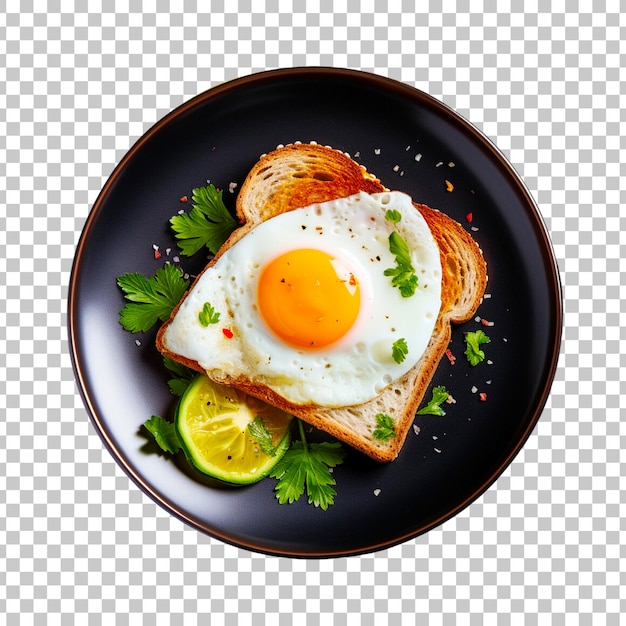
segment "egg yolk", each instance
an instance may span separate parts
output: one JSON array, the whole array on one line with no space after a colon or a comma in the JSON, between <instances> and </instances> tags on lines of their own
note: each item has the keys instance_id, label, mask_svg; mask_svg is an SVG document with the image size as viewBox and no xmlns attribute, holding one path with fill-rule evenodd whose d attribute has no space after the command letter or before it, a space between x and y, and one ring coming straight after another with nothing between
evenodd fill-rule
<instances>
[{"instance_id":1,"label":"egg yolk","mask_svg":"<svg viewBox=\"0 0 626 626\"><path fill-rule=\"evenodd\" d=\"M330 345L342 338L355 323L360 309L360 289L356 277L345 264L328 253L315 249L295 249L279 256L266 265L260 274L257 298L260 313L271 330L284 341L297 347L313 349Z\"/></svg>"}]
</instances>

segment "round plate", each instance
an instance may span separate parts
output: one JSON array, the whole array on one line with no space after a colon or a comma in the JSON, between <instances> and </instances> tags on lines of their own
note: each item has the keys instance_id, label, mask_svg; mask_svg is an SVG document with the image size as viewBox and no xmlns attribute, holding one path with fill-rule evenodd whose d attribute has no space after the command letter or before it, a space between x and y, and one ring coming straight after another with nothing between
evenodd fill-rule
<instances>
[{"instance_id":1,"label":"round plate","mask_svg":"<svg viewBox=\"0 0 626 626\"><path fill-rule=\"evenodd\" d=\"M191 526L225 542L254 551L284 556L325 557L371 552L408 540L446 521L482 494L510 463L533 429L547 400L557 362L561 334L562 304L559 276L550 241L536 205L517 173L488 139L451 109L423 92L390 79L355 71L321 67L263 72L217 86L181 105L150 129L130 150L110 177L93 206L79 243L72 272L69 299L69 333L76 378L90 417L113 457L142 490L162 507ZM237 188L260 155L279 145L297 141L316 141L348 152L390 188L408 192L415 200L436 207L466 226L484 251L490 280L478 316L494 325L475 320L454 328L450 348L457 361L442 360L431 385L445 385L457 403L445 405L446 416L418 416L397 461L381 465L352 450L335 472L337 496L326 512L307 503L305 496L292 505L280 505L274 497L274 478L243 488L221 487L192 472L183 460L160 453L141 427L153 414L171 417L176 401L167 388L168 374L154 346L155 331L136 336L122 329L118 320L124 300L115 278L130 271L149 276L177 253L168 218L189 205L179 200L209 180L223 190L226 205L233 210ZM464 357L464 332L481 328L492 340L483 346L488 359L472 368ZM206 260L201 253L182 265L192 274L201 270ZM162 256L156 260L153 246L158 246Z\"/></svg>"}]
</instances>

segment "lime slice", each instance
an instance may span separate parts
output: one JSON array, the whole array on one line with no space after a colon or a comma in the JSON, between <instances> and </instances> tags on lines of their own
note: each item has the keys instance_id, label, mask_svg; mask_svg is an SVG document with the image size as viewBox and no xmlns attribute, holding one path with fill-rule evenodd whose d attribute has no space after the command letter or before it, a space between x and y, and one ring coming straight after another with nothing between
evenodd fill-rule
<instances>
[{"instance_id":1,"label":"lime slice","mask_svg":"<svg viewBox=\"0 0 626 626\"><path fill-rule=\"evenodd\" d=\"M289 446L290 440L289 427L292 416L255 398L229 387L216 384L204 375L197 375L181 398L176 411L175 420L176 428L187 457L197 469L206 474L226 482L243 485L256 482L266 476L281 458ZM248 427L257 418L261 419L266 431L271 437L270 447L274 446L273 455L262 451L259 441L251 435Z\"/></svg>"}]
</instances>

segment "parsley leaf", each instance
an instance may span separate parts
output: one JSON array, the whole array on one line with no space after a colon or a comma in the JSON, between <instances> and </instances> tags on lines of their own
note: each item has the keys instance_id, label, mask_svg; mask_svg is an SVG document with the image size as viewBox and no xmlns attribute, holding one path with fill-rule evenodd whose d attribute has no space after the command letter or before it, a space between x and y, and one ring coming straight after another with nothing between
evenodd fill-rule
<instances>
[{"instance_id":1,"label":"parsley leaf","mask_svg":"<svg viewBox=\"0 0 626 626\"><path fill-rule=\"evenodd\" d=\"M215 311L214 307L208 302L205 302L202 311L198 314L199 321L202 326L206 327L211 324L215 324L219 321L220 317L220 313Z\"/></svg>"},{"instance_id":2,"label":"parsley leaf","mask_svg":"<svg viewBox=\"0 0 626 626\"><path fill-rule=\"evenodd\" d=\"M440 405L448 399L449 395L444 386L438 386L433 388L432 394L432 398L428 404L416 413L421 415L428 414L440 416L444 416L445 412Z\"/></svg>"},{"instance_id":3,"label":"parsley leaf","mask_svg":"<svg viewBox=\"0 0 626 626\"><path fill-rule=\"evenodd\" d=\"M126 299L130 301L120 312L120 322L125 329L134 333L147 331L159 320L163 322L169 318L172 310L179 302L189 285L189 281L183 279L181 270L172 264L167 264L157 270L154 276L147 278L139 273L128 273L118 277L117 283L124 293Z\"/></svg>"},{"instance_id":4,"label":"parsley leaf","mask_svg":"<svg viewBox=\"0 0 626 626\"><path fill-rule=\"evenodd\" d=\"M162 450L171 454L175 454L180 450L181 446L179 438L174 424L157 415L154 415L144 423L144 427L149 431L154 438L156 442Z\"/></svg>"},{"instance_id":5,"label":"parsley leaf","mask_svg":"<svg viewBox=\"0 0 626 626\"><path fill-rule=\"evenodd\" d=\"M399 364L405 360L408 353L408 346L406 341L404 338L400 338L393 343L392 348L392 357L395 362Z\"/></svg>"},{"instance_id":6,"label":"parsley leaf","mask_svg":"<svg viewBox=\"0 0 626 626\"><path fill-rule=\"evenodd\" d=\"M168 381L168 385L172 394L178 396L182 396L193 379L196 375L195 371L169 357L165 356L163 358L164 366L175 376Z\"/></svg>"},{"instance_id":7,"label":"parsley leaf","mask_svg":"<svg viewBox=\"0 0 626 626\"><path fill-rule=\"evenodd\" d=\"M225 207L222 198L222 192L211 184L204 187L193 189L192 194L192 200L193 206L189 212L173 216L170 220L171 225L179 244L182 255L191 256L206 246L214 255L238 224Z\"/></svg>"},{"instance_id":8,"label":"parsley leaf","mask_svg":"<svg viewBox=\"0 0 626 626\"><path fill-rule=\"evenodd\" d=\"M373 437L381 441L386 441L397 436L394 427L394 420L387 414L380 413L376 415L376 422L377 428L373 432Z\"/></svg>"},{"instance_id":9,"label":"parsley leaf","mask_svg":"<svg viewBox=\"0 0 626 626\"><path fill-rule=\"evenodd\" d=\"M388 209L385 214L385 218L392 223L397 223L401 221L402 216L400 212L396 210L392 209Z\"/></svg>"},{"instance_id":10,"label":"parsley leaf","mask_svg":"<svg viewBox=\"0 0 626 626\"><path fill-rule=\"evenodd\" d=\"M396 267L388 268L384 271L384 275L392 277L391 285L399 288L402 297L411 297L415 292L418 285L418 279L411 261L409 249L407 244L397 231L392 231L389 236L389 246L391 253L395 255Z\"/></svg>"},{"instance_id":11,"label":"parsley leaf","mask_svg":"<svg viewBox=\"0 0 626 626\"><path fill-rule=\"evenodd\" d=\"M490 342L490 339L481 329L473 332L467 332L465 335L466 349L464 353L473 367L485 359L484 351L479 348L481 344Z\"/></svg>"},{"instance_id":12,"label":"parsley leaf","mask_svg":"<svg viewBox=\"0 0 626 626\"><path fill-rule=\"evenodd\" d=\"M274 445L272 436L262 419L257 416L249 423L247 427L250 434L257 442L262 452L270 456L274 456L278 445Z\"/></svg>"},{"instance_id":13,"label":"parsley leaf","mask_svg":"<svg viewBox=\"0 0 626 626\"><path fill-rule=\"evenodd\" d=\"M306 491L309 503L324 510L334 503L336 492L333 487L336 483L329 469L342 463L344 458L345 454L339 442L307 443L302 422L298 421L301 439L294 442L269 475L279 480L275 488L277 498L280 504L292 503L298 500Z\"/></svg>"}]
</instances>

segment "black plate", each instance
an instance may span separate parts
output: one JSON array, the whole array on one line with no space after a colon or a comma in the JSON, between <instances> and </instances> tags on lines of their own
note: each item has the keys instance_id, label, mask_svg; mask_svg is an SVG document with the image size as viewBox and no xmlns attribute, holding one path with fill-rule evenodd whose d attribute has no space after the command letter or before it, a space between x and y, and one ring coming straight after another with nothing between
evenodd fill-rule
<instances>
[{"instance_id":1,"label":"black plate","mask_svg":"<svg viewBox=\"0 0 626 626\"><path fill-rule=\"evenodd\" d=\"M72 355L79 388L94 425L117 462L154 501L188 524L228 543L263 553L309 558L365 553L388 547L430 530L463 509L489 487L513 459L533 429L546 402L558 359L562 318L561 288L553 251L537 207L520 178L494 145L458 114L423 92L389 79L361 72L324 68L306 68L265 72L222 84L183 104L150 129L130 150L108 180L87 220L76 254L70 285L69 326ZM115 278L126 272L152 273L176 252L167 220L183 207L179 199L209 180L223 189L227 206L233 208L236 193L228 193L230 183L240 183L259 156L281 143L315 141L347 151L379 177L386 186L408 192L415 199L444 211L465 225L483 249L489 268L488 294L477 314L495 324L487 328L475 320L454 329L451 349L457 360L454 366L444 357L432 384L444 384L456 400L445 417L417 416L418 434L411 432L398 460L382 466L351 450L344 464L336 469L337 503L325 512L307 504L304 498L292 505L279 505L273 496L273 478L245 488L221 488L190 472L184 465L157 453L139 428L152 414L171 416L175 401L166 386L167 375L153 343L154 332L137 337L121 329L117 316L124 303ZM492 339L484 348L490 362L471 368L463 355L463 331L482 328ZM192 273L202 268L203 258L183 265ZM152 246L157 244L163 256L156 261Z\"/></svg>"}]
</instances>

